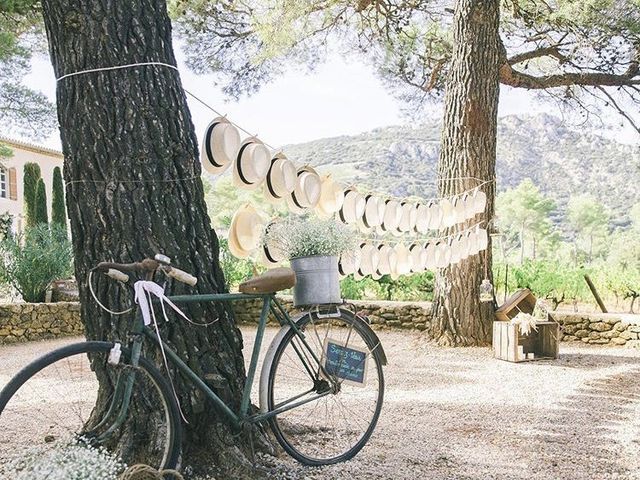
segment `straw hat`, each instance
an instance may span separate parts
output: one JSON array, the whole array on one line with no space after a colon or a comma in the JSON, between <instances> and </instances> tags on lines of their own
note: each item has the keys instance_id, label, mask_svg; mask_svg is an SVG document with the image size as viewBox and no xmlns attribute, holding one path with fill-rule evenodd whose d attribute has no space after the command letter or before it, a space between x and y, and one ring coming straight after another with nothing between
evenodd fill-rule
<instances>
[{"instance_id":1,"label":"straw hat","mask_svg":"<svg viewBox=\"0 0 640 480\"><path fill-rule=\"evenodd\" d=\"M435 247L435 264L436 268L445 268L449 266L452 255L451 249L447 241L437 241Z\"/></svg>"},{"instance_id":2,"label":"straw hat","mask_svg":"<svg viewBox=\"0 0 640 480\"><path fill-rule=\"evenodd\" d=\"M426 243L424 247L425 255L425 269L433 270L433 269L437 268L436 263L436 242L431 241Z\"/></svg>"},{"instance_id":3,"label":"straw hat","mask_svg":"<svg viewBox=\"0 0 640 480\"><path fill-rule=\"evenodd\" d=\"M275 155L271 160L271 164L266 176L264 186L264 191L265 199L271 203L276 203L291 194L295 187L296 183L296 168L292 161L287 158L281 151Z\"/></svg>"},{"instance_id":4,"label":"straw hat","mask_svg":"<svg viewBox=\"0 0 640 480\"><path fill-rule=\"evenodd\" d=\"M201 151L201 162L205 170L211 174L221 174L229 167L236 157L241 144L240 135L236 127L223 117L216 117L208 126L203 141L203 145Z\"/></svg>"},{"instance_id":5,"label":"straw hat","mask_svg":"<svg viewBox=\"0 0 640 480\"><path fill-rule=\"evenodd\" d=\"M468 217L466 208L466 205L461 196L456 196L452 202L454 211L454 215L456 223L460 223L465 221Z\"/></svg>"},{"instance_id":6,"label":"straw hat","mask_svg":"<svg viewBox=\"0 0 640 480\"><path fill-rule=\"evenodd\" d=\"M233 175L233 180L235 185L240 188L251 190L258 188L262 183L267 175L271 165L271 154L268 148L261 141L253 137L247 139L242 143L234 164Z\"/></svg>"},{"instance_id":7,"label":"straw hat","mask_svg":"<svg viewBox=\"0 0 640 480\"><path fill-rule=\"evenodd\" d=\"M340 258L338 264L338 269L340 274L343 275L353 274L358 270L360 262L360 249L356 249L356 250L348 252L343 253Z\"/></svg>"},{"instance_id":8,"label":"straw hat","mask_svg":"<svg viewBox=\"0 0 640 480\"><path fill-rule=\"evenodd\" d=\"M377 266L377 272L381 275L388 275L394 270L396 266L397 258L395 250L388 244L383 243L377 246L378 251L379 259Z\"/></svg>"},{"instance_id":9,"label":"straw hat","mask_svg":"<svg viewBox=\"0 0 640 480\"><path fill-rule=\"evenodd\" d=\"M353 188L350 187L345 190L344 195L343 203L339 211L339 216L342 222L349 224L354 223L361 218L364 213L366 201L364 197Z\"/></svg>"},{"instance_id":10,"label":"straw hat","mask_svg":"<svg viewBox=\"0 0 640 480\"><path fill-rule=\"evenodd\" d=\"M297 177L295 188L289 197L290 202L288 202L290 206L292 205L298 209L303 209L314 208L319 201L321 192L321 179L317 172L311 166L304 166L299 168L296 175Z\"/></svg>"},{"instance_id":11,"label":"straw hat","mask_svg":"<svg viewBox=\"0 0 640 480\"><path fill-rule=\"evenodd\" d=\"M382 224L385 210L385 205L383 201L377 197L369 193L365 198L365 209L362 218L363 222L366 227L374 227Z\"/></svg>"},{"instance_id":12,"label":"straw hat","mask_svg":"<svg viewBox=\"0 0 640 480\"><path fill-rule=\"evenodd\" d=\"M487 198L485 193L477 187L474 191L472 195L473 201L473 212L477 214L483 212L486 206Z\"/></svg>"},{"instance_id":13,"label":"straw hat","mask_svg":"<svg viewBox=\"0 0 640 480\"><path fill-rule=\"evenodd\" d=\"M412 243L409 248L409 250L411 257L411 272L419 272L425 270L426 266L427 254L426 255L425 245L418 243Z\"/></svg>"},{"instance_id":14,"label":"straw hat","mask_svg":"<svg viewBox=\"0 0 640 480\"><path fill-rule=\"evenodd\" d=\"M478 243L478 251L480 251L485 250L488 246L488 235L487 230L483 228L479 228L476 234L476 240Z\"/></svg>"},{"instance_id":15,"label":"straw hat","mask_svg":"<svg viewBox=\"0 0 640 480\"><path fill-rule=\"evenodd\" d=\"M325 218L331 217L335 213L341 209L343 203L345 194L343 188L336 182L332 179L331 175L322 176L321 183L321 189L320 198L316 206L315 210L318 215Z\"/></svg>"},{"instance_id":16,"label":"straw hat","mask_svg":"<svg viewBox=\"0 0 640 480\"><path fill-rule=\"evenodd\" d=\"M229 231L228 238L229 249L233 255L239 258L246 258L258 247L264 226L263 220L254 208L250 205L245 205L234 213Z\"/></svg>"},{"instance_id":17,"label":"straw hat","mask_svg":"<svg viewBox=\"0 0 640 480\"><path fill-rule=\"evenodd\" d=\"M449 239L448 244L451 251L451 257L449 261L450 264L455 264L459 263L462 259L460 244L460 235L457 235Z\"/></svg>"},{"instance_id":18,"label":"straw hat","mask_svg":"<svg viewBox=\"0 0 640 480\"><path fill-rule=\"evenodd\" d=\"M440 205L435 201L433 200L428 203L429 216L428 229L436 230L441 228L442 226L443 215L443 211Z\"/></svg>"},{"instance_id":19,"label":"straw hat","mask_svg":"<svg viewBox=\"0 0 640 480\"><path fill-rule=\"evenodd\" d=\"M398 227L398 231L405 233L408 232L413 232L416 227L417 222L418 210L418 204L410 202L404 201L400 203L401 213L401 218Z\"/></svg>"},{"instance_id":20,"label":"straw hat","mask_svg":"<svg viewBox=\"0 0 640 480\"><path fill-rule=\"evenodd\" d=\"M376 272L378 265L379 259L379 255L378 250L375 246L368 242L366 242L360 245L360 263L358 271L361 275L370 275Z\"/></svg>"},{"instance_id":21,"label":"straw hat","mask_svg":"<svg viewBox=\"0 0 640 480\"><path fill-rule=\"evenodd\" d=\"M401 221L403 212L401 205L398 201L390 199L385 200L387 201L383 201L384 205L384 212L382 218L381 227L384 232L392 232L397 231Z\"/></svg>"},{"instance_id":22,"label":"straw hat","mask_svg":"<svg viewBox=\"0 0 640 480\"><path fill-rule=\"evenodd\" d=\"M282 261L286 260L286 256L280 247L271 241L266 241L259 250L259 254L258 259L259 263L267 267L272 267L277 265ZM267 232L275 222L270 222L264 229L265 232Z\"/></svg>"},{"instance_id":23,"label":"straw hat","mask_svg":"<svg viewBox=\"0 0 640 480\"><path fill-rule=\"evenodd\" d=\"M410 273L412 268L412 259L411 254L409 250L404 243L400 242L395 245L394 250L397 257L396 270L399 275L405 275Z\"/></svg>"},{"instance_id":24,"label":"straw hat","mask_svg":"<svg viewBox=\"0 0 640 480\"><path fill-rule=\"evenodd\" d=\"M440 208L441 206L443 216L442 217L441 226L447 228L452 226L456 224L456 218L453 204L451 199L447 198L440 199Z\"/></svg>"},{"instance_id":25,"label":"straw hat","mask_svg":"<svg viewBox=\"0 0 640 480\"><path fill-rule=\"evenodd\" d=\"M430 210L426 205L422 204L416 204L416 214L415 231L422 234L427 233L430 227L431 219L431 214Z\"/></svg>"}]
</instances>

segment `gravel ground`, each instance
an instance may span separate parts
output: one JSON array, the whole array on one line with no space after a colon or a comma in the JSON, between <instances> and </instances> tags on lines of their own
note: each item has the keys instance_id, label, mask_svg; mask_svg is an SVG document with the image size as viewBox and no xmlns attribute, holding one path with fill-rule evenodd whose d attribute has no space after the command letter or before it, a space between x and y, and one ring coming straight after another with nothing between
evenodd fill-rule
<instances>
[{"instance_id":1,"label":"gravel ground","mask_svg":"<svg viewBox=\"0 0 640 480\"><path fill-rule=\"evenodd\" d=\"M640 379L640 350L562 344L560 360L514 364L493 359L489 350L481 348L447 349L426 345L416 333L384 331L379 333L390 363L385 370L386 389L384 406L378 426L367 446L351 462L320 468L304 468L283 454L280 458L262 457L276 479L340 479L344 478L377 479L640 479ZM75 340L66 339L0 347L0 388L20 368L37 355ZM247 348L251 347L254 329L246 326L243 330ZM268 329L267 340L276 333L274 329Z\"/></svg>"}]
</instances>

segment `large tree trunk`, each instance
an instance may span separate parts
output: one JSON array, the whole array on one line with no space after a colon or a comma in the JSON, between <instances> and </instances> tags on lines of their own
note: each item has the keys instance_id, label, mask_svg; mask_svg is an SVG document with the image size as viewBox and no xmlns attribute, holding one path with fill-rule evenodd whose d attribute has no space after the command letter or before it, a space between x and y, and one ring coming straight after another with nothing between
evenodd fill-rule
<instances>
[{"instance_id":1,"label":"large tree trunk","mask_svg":"<svg viewBox=\"0 0 640 480\"><path fill-rule=\"evenodd\" d=\"M100 310L90 298L87 286L87 272L100 261L132 262L161 252L168 255L176 266L198 276L197 292L215 292L224 290L224 279L218 263L218 242L206 211L196 137L178 72L163 66L140 66L132 68L82 74L63 79L58 83L57 104L64 158L64 175L67 185L67 200L75 257L75 269L87 337L91 339L124 339L132 316L112 317ZM165 0L105 0L97 1L43 0L43 11L53 66L57 77L83 70L145 62L176 64ZM245 377L241 333L223 307L210 304L190 306L186 313L196 321L220 320L211 327L196 327L176 321L162 327L162 335L196 372L208 380L211 387L237 411ZM227 437L222 421L200 392L178 378L177 385L182 408L188 420L183 448L183 464L211 462L235 472L227 474L238 479L245 475L240 472L249 465L246 436ZM108 280L96 280L99 297L114 309L132 302L131 295ZM162 366L158 354L147 351L148 355ZM194 292L192 288L178 287L183 292Z\"/></svg>"},{"instance_id":2,"label":"large tree trunk","mask_svg":"<svg viewBox=\"0 0 640 480\"><path fill-rule=\"evenodd\" d=\"M441 153L439 160L439 194L447 197L478 185L477 181L471 179L447 180L454 177L474 177L484 180L495 180L495 168L500 55L498 30L499 24L499 0L458 0L455 7L454 22L454 46L446 94ZM493 303L479 303L479 286L486 273L491 279L491 241L486 254L481 253L437 273L434 306L434 319L430 334L443 345L486 345L490 340L493 315ZM469 223L492 219L494 212L495 182L482 186L487 195L486 211Z\"/></svg>"}]
</instances>

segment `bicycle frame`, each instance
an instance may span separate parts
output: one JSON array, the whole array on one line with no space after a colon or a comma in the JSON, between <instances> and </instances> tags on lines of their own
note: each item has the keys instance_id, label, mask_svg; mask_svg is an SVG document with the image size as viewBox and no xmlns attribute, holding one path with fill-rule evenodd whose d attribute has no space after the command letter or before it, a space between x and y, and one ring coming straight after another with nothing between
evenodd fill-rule
<instances>
[{"instance_id":1,"label":"bicycle frame","mask_svg":"<svg viewBox=\"0 0 640 480\"><path fill-rule=\"evenodd\" d=\"M138 367L143 341L141 337L145 336L159 348L163 348L168 360L186 377L212 401L218 410L223 413L234 426L240 427L245 423L256 423L261 422L283 412L318 399L330 393L330 389L307 399L300 400L307 392L291 399L271 411L249 415L250 396L255 377L259 354L262 344L269 313L273 314L281 326L288 325L292 328L319 369L329 378L319 359L306 341L304 333L300 331L295 323L273 294L254 294L228 293L226 294L205 294L172 296L168 298L174 303L225 302L253 299L262 299L262 308L251 358L243 391L239 413L234 412L162 339L158 337L155 331L144 324L139 309L131 332L134 336L131 346L131 366ZM134 379L132 375L126 375L124 379L120 377L116 385L112 402L101 424L106 422L116 408L121 408L116 421L101 437L107 436L119 426L126 416L133 387ZM303 362L307 361L301 354L297 352ZM310 375L312 370L307 369Z\"/></svg>"}]
</instances>

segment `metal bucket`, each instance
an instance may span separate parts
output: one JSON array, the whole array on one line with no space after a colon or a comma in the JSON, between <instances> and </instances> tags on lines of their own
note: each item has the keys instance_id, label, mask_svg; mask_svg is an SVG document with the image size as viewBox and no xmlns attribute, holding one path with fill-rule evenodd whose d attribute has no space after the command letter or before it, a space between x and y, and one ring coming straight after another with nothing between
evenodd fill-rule
<instances>
[{"instance_id":1,"label":"metal bucket","mask_svg":"<svg viewBox=\"0 0 640 480\"><path fill-rule=\"evenodd\" d=\"M293 302L295 307L300 306L328 304L337 304L342 303L339 280L338 269L338 256L306 256L291 259L290 264L296 275L296 284L294 288Z\"/></svg>"}]
</instances>

